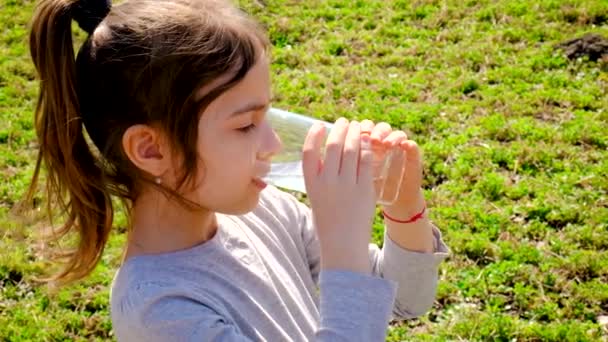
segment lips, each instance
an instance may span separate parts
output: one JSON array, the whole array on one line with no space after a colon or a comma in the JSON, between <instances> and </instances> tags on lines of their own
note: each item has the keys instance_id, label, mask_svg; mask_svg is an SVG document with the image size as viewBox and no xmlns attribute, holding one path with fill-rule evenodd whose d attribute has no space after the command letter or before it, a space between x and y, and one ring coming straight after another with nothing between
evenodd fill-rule
<instances>
[{"instance_id":1,"label":"lips","mask_svg":"<svg viewBox=\"0 0 608 342\"><path fill-rule=\"evenodd\" d=\"M258 188L263 189L267 186L267 183L258 178L254 179L252 181Z\"/></svg>"},{"instance_id":2,"label":"lips","mask_svg":"<svg viewBox=\"0 0 608 342\"><path fill-rule=\"evenodd\" d=\"M256 166L256 170L255 177L252 181L258 188L263 189L267 186L267 183L262 180L269 174L271 170L271 166L270 162L258 160Z\"/></svg>"}]
</instances>

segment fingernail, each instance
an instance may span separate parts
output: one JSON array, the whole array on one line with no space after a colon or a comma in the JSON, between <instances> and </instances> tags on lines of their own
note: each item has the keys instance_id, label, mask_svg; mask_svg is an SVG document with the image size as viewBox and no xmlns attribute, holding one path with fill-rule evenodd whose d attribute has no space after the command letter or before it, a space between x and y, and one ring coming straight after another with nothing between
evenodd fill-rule
<instances>
[{"instance_id":1,"label":"fingernail","mask_svg":"<svg viewBox=\"0 0 608 342\"><path fill-rule=\"evenodd\" d=\"M367 135L362 135L361 138L361 148L365 149L369 149L371 148L370 137Z\"/></svg>"}]
</instances>

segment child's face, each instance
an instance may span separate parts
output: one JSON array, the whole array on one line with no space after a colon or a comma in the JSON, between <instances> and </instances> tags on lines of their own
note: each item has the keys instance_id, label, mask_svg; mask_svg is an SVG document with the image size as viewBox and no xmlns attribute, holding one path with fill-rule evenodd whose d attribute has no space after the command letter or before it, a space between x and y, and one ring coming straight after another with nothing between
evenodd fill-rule
<instances>
[{"instance_id":1,"label":"child's face","mask_svg":"<svg viewBox=\"0 0 608 342\"><path fill-rule=\"evenodd\" d=\"M270 168L271 157L280 150L281 144L266 118L266 114L271 96L270 85L269 67L267 58L263 55L239 83L221 95L208 106L202 115L198 127L198 152L200 157L199 168L198 187L186 196L210 210L230 214L241 214L250 211L257 205L262 187L254 181L268 173Z\"/></svg>"}]
</instances>

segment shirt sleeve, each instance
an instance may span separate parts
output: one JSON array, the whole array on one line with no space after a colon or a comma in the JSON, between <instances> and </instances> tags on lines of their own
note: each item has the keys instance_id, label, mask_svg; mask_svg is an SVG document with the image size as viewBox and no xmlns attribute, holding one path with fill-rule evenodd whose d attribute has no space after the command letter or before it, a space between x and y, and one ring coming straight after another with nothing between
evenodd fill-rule
<instances>
[{"instance_id":1,"label":"shirt sleeve","mask_svg":"<svg viewBox=\"0 0 608 342\"><path fill-rule=\"evenodd\" d=\"M417 317L428 311L432 306L435 299L438 280L439 265L448 255L449 251L442 239L439 229L433 225L434 251L430 253L424 253L411 251L398 246L384 231L384 244L381 250L374 244L370 245L370 255L372 263L373 272L386 279L390 279L398 284L398 290L393 313L395 319L407 319Z\"/></svg>"},{"instance_id":2,"label":"shirt sleeve","mask_svg":"<svg viewBox=\"0 0 608 342\"><path fill-rule=\"evenodd\" d=\"M372 276L350 271L332 270L320 272L320 325L316 335L316 341L385 341L388 326L395 297L396 284L376 276Z\"/></svg>"},{"instance_id":3,"label":"shirt sleeve","mask_svg":"<svg viewBox=\"0 0 608 342\"><path fill-rule=\"evenodd\" d=\"M393 312L393 319L405 319L417 317L428 311L432 306L435 298L438 279L438 271L440 263L448 256L449 250L443 241L440 231L433 225L434 251L429 253L423 253L411 251L402 248L391 240L385 230L383 248L381 249L375 244L370 244L369 249L370 260L372 267L373 275L397 282L398 287L396 300ZM296 211L297 222L300 226L302 238L313 279L317 280L320 270L320 248L313 222L311 209L291 195L286 194L291 200Z\"/></svg>"},{"instance_id":4,"label":"shirt sleeve","mask_svg":"<svg viewBox=\"0 0 608 342\"><path fill-rule=\"evenodd\" d=\"M174 291L161 284L146 284L130 291L130 297L122 300L115 313L117 319L121 320L121 328L115 331L118 341L166 342L185 341L189 342L210 341L237 342L253 341L257 338L246 333L231 319L198 300L189 297L182 291ZM320 322L314 340L319 342L332 341L384 341L397 286L392 282L376 277L345 271L325 271L320 273Z\"/></svg>"}]
</instances>

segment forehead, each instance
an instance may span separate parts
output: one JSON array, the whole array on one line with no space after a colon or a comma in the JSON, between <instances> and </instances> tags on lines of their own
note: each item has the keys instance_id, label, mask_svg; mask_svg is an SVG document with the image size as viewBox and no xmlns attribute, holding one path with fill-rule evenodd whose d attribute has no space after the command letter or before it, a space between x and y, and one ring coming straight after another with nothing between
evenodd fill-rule
<instances>
[{"instance_id":1,"label":"forehead","mask_svg":"<svg viewBox=\"0 0 608 342\"><path fill-rule=\"evenodd\" d=\"M205 112L209 112L217 118L228 117L235 111L249 104L267 104L270 100L271 95L270 88L270 83L269 64L268 60L264 55L264 58L259 58L256 62L243 78L232 87L223 93L208 106ZM204 96L214 89L226 82L234 75L225 75L202 87L196 94L199 98Z\"/></svg>"},{"instance_id":2,"label":"forehead","mask_svg":"<svg viewBox=\"0 0 608 342\"><path fill-rule=\"evenodd\" d=\"M257 69L258 73L261 72L269 73L269 57L264 49L262 49L258 44L259 53L254 64L250 68L245 76L239 83L241 83L251 74L257 71L253 69ZM202 86L196 93L196 98L200 99L214 89L229 81L234 75L236 71L232 70L217 78L211 82ZM258 70L260 69L266 69L264 70Z\"/></svg>"}]
</instances>

